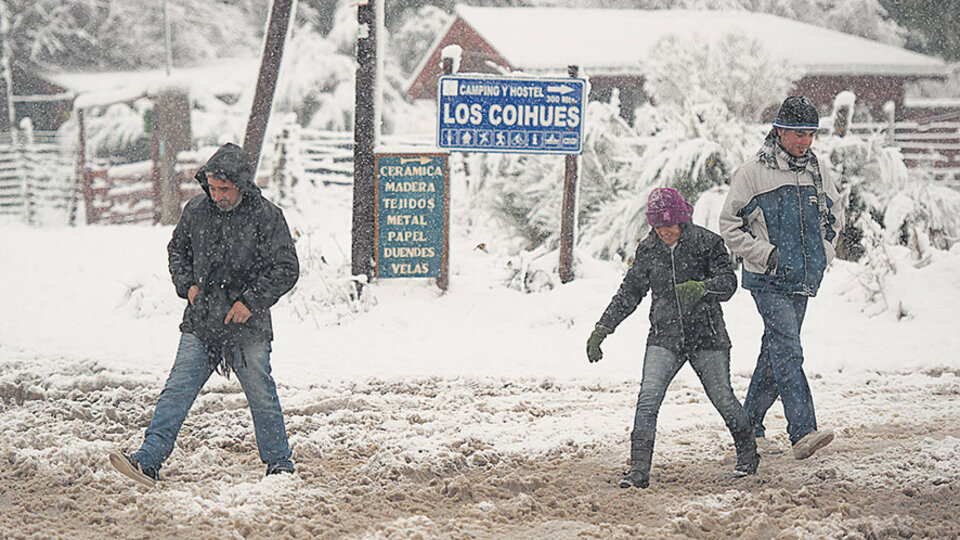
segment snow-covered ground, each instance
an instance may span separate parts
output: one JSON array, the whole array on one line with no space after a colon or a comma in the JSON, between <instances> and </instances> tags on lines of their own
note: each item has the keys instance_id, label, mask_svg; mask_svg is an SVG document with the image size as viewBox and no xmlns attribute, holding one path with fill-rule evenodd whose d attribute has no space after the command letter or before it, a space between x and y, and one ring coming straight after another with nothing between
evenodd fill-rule
<instances>
[{"instance_id":1,"label":"snow-covered ground","mask_svg":"<svg viewBox=\"0 0 960 540\"><path fill-rule=\"evenodd\" d=\"M622 266L582 259L574 282L529 295L504 286L508 273L499 235L453 222L450 289L444 294L427 280L382 280L367 287L362 301L316 307L336 284L318 268L343 266L350 242L349 187L330 186L308 213L287 212L307 272L294 292L274 309L276 338L272 360L298 471L294 476L264 478L244 397L236 380L213 376L196 403L156 489L140 488L111 469L105 452L137 447L175 352L182 305L168 280L165 248L172 228L143 226L31 228L7 222L0 229L0 537L365 537L388 538L475 537L690 537L805 538L958 537L960 531L960 248L936 252L918 269L906 249L889 249L897 271L886 279L887 310L866 302L860 266L838 260L829 269L820 295L811 301L803 332L807 368L821 425L834 427L838 440L805 462L792 460L779 403L767 418L771 437L756 477L734 479L732 442L690 368L684 367L669 390L660 414L651 488L620 491L615 482L626 467L629 434L641 370L648 300L604 343L604 360L588 365L584 352L585 339L620 282ZM742 400L758 350L761 325L749 294L740 290L724 307L733 345L731 381Z\"/></svg>"}]
</instances>

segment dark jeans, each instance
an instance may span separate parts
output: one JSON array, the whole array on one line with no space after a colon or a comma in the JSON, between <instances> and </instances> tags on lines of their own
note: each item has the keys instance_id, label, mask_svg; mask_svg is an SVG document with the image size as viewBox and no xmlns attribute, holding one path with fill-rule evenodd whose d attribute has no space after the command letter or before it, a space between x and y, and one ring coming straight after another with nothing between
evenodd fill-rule
<instances>
[{"instance_id":1,"label":"dark jeans","mask_svg":"<svg viewBox=\"0 0 960 540\"><path fill-rule=\"evenodd\" d=\"M695 351L689 355L689 361L702 383L709 399L721 416L733 435L752 429L749 420L740 403L734 394L730 383L729 368L730 358L729 349ZM658 414L667 388L687 358L668 349L656 346L648 346L644 360L642 381L637 403L634 427L635 437L642 433L655 433Z\"/></svg>"},{"instance_id":2,"label":"dark jeans","mask_svg":"<svg viewBox=\"0 0 960 540\"><path fill-rule=\"evenodd\" d=\"M817 428L813 399L803 368L803 355L800 339L800 334L808 298L807 296L760 292L752 292L753 297L764 323L764 330L759 356L744 403L744 407L755 429L756 437L765 436L765 429L762 422L767 411L780 395L787 421L787 431L791 442L795 443Z\"/></svg>"},{"instance_id":3,"label":"dark jeans","mask_svg":"<svg viewBox=\"0 0 960 540\"><path fill-rule=\"evenodd\" d=\"M181 337L176 360L157 403L150 425L146 431L144 441L136 455L142 465L158 469L172 452L176 438L188 412L202 388L214 370L208 359L206 345L193 334L184 333ZM292 471L291 455L281 408L269 362L271 347L270 342L248 343L243 346L243 362L238 358L230 358L233 369L245 393L251 410L260 457L263 463L289 465Z\"/></svg>"}]
</instances>

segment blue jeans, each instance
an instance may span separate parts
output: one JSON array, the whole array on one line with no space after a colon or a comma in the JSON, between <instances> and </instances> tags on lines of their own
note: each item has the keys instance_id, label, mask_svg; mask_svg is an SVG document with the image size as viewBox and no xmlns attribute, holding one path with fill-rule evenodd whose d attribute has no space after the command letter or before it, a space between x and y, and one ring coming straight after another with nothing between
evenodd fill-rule
<instances>
[{"instance_id":1,"label":"blue jeans","mask_svg":"<svg viewBox=\"0 0 960 540\"><path fill-rule=\"evenodd\" d=\"M766 433L762 422L767 411L780 395L787 421L787 430L791 442L795 443L817 428L812 394L802 367L803 355L800 339L800 332L805 313L808 297L803 295L789 295L765 292L753 292L752 295L764 323L764 329L759 356L744 403L744 407L755 429L756 437L763 437Z\"/></svg>"},{"instance_id":2,"label":"blue jeans","mask_svg":"<svg viewBox=\"0 0 960 540\"><path fill-rule=\"evenodd\" d=\"M172 452L179 431L191 407L203 386L214 371L207 355L207 348L202 341L192 334L184 333L181 337L176 359L158 401L150 425L146 431L143 444L136 454L142 466L159 469ZM242 359L235 354L228 358L247 398L251 410L260 457L264 463L293 467L282 412L269 362L271 347L270 342L256 342L242 345Z\"/></svg>"},{"instance_id":3,"label":"blue jeans","mask_svg":"<svg viewBox=\"0 0 960 540\"><path fill-rule=\"evenodd\" d=\"M645 355L642 380L636 408L634 427L634 438L652 438L655 432L658 413L668 386L687 359L686 355L680 354L659 346L648 346ZM751 429L749 420L740 403L734 394L731 386L729 372L730 355L728 349L720 350L701 350L690 353L689 361L701 381L709 399L721 416L732 434L747 432Z\"/></svg>"}]
</instances>

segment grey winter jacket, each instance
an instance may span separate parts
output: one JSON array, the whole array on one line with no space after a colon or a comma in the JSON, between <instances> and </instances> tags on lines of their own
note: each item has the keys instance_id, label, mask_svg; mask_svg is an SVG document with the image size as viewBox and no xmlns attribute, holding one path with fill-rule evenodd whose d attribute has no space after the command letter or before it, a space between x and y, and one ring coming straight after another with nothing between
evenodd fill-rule
<instances>
[{"instance_id":1,"label":"grey winter jacket","mask_svg":"<svg viewBox=\"0 0 960 540\"><path fill-rule=\"evenodd\" d=\"M778 157L779 169L773 169L758 161L748 162L738 169L732 177L730 190L720 215L720 229L722 237L731 251L743 258L742 286L748 290L815 296L827 265L833 259L842 223L842 213L838 192L828 167L821 164L820 169L832 230L828 231L820 224L817 195L812 174L806 170L799 172L790 170L782 158ZM767 260L774 248L778 248L778 263L775 269L767 269Z\"/></svg>"},{"instance_id":2,"label":"grey winter jacket","mask_svg":"<svg viewBox=\"0 0 960 540\"><path fill-rule=\"evenodd\" d=\"M730 258L721 238L711 231L690 223L680 223L681 233L673 251L653 231L639 243L633 263L627 272L620 287L598 322L612 331L634 311L649 290L651 294L650 328L646 343L666 348L678 353L702 350L728 349L731 345L726 329L720 302L729 300L738 286ZM675 285L691 280L704 282L707 292L701 300L682 306L674 289Z\"/></svg>"},{"instance_id":3,"label":"grey winter jacket","mask_svg":"<svg viewBox=\"0 0 960 540\"><path fill-rule=\"evenodd\" d=\"M293 241L281 210L261 196L259 188L254 184L249 157L239 145L227 144L215 153L195 176L205 192L188 202L168 244L169 269L178 295L185 299L191 285L197 285L200 291L193 305L187 304L180 328L182 332L194 334L208 345L226 347L254 341L270 341L274 336L269 308L294 286L299 276L299 264ZM207 182L207 173L233 181L244 195L238 207L228 212L221 211L211 199ZM226 314L238 299L251 311L251 318L245 323L223 324Z\"/></svg>"}]
</instances>

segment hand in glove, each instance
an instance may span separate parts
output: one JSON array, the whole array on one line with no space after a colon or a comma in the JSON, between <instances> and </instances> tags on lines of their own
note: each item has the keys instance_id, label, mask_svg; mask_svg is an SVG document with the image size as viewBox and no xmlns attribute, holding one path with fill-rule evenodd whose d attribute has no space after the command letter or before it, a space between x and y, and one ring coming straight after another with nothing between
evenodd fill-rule
<instances>
[{"instance_id":1,"label":"hand in glove","mask_svg":"<svg viewBox=\"0 0 960 540\"><path fill-rule=\"evenodd\" d=\"M768 257L766 265L768 273L774 271L778 264L779 255L779 251L776 246L771 252Z\"/></svg>"},{"instance_id":2,"label":"hand in glove","mask_svg":"<svg viewBox=\"0 0 960 540\"><path fill-rule=\"evenodd\" d=\"M704 282L700 281L687 281L674 286L681 305L686 305L700 300L705 295L706 291Z\"/></svg>"},{"instance_id":3,"label":"hand in glove","mask_svg":"<svg viewBox=\"0 0 960 540\"><path fill-rule=\"evenodd\" d=\"M605 338L611 333L611 330L598 323L588 339L586 349L588 360L591 363L597 362L602 358L603 354L600 348L600 345Z\"/></svg>"}]
</instances>

